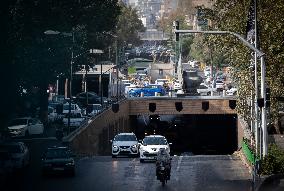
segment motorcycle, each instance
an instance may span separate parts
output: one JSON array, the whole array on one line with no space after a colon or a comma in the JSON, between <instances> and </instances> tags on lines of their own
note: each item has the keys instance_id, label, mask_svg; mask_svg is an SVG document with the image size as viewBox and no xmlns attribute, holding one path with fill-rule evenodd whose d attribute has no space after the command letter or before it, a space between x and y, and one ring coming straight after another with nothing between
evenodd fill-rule
<instances>
[{"instance_id":1,"label":"motorcycle","mask_svg":"<svg viewBox=\"0 0 284 191\"><path fill-rule=\"evenodd\" d=\"M162 163L158 165L157 168L157 180L161 180L160 181L162 184L162 186L166 186L164 185L166 184L169 179L170 181L170 176L168 170L163 163Z\"/></svg>"}]
</instances>

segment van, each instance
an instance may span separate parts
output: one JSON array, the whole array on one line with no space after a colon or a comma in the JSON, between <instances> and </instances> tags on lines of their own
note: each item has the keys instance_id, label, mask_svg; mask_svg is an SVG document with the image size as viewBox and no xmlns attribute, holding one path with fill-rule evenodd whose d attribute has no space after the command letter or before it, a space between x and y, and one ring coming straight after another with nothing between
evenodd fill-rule
<instances>
[{"instance_id":1,"label":"van","mask_svg":"<svg viewBox=\"0 0 284 191\"><path fill-rule=\"evenodd\" d=\"M157 79L155 82L155 84L162 85L163 86L166 82L166 84L169 83L169 79Z\"/></svg>"}]
</instances>

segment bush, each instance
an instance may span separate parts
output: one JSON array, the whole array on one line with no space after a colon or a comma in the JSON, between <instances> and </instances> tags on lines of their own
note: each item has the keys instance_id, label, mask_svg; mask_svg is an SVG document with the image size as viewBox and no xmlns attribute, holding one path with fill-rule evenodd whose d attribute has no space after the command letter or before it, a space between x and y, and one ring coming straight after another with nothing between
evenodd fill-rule
<instances>
[{"instance_id":1,"label":"bush","mask_svg":"<svg viewBox=\"0 0 284 191\"><path fill-rule=\"evenodd\" d=\"M280 173L284 173L284 151L279 148L276 144L270 144L268 148L268 155L261 160L260 163L260 174L267 175Z\"/></svg>"}]
</instances>

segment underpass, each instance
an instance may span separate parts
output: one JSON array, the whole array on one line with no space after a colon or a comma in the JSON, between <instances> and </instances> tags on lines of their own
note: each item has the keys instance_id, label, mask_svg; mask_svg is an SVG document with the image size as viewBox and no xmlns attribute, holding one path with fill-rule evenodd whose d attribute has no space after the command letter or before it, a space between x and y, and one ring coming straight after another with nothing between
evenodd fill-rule
<instances>
[{"instance_id":1,"label":"underpass","mask_svg":"<svg viewBox=\"0 0 284 191\"><path fill-rule=\"evenodd\" d=\"M75 151L80 154L109 155L111 146L110 141L117 133L124 132L134 132L140 141L146 134L154 134L154 129L156 134L161 134L166 136L169 142L172 142L173 151L177 154L184 152L190 152L196 154L231 154L240 147L240 143L243 137L243 130L235 110L235 100L231 97L198 96L196 97L184 97L180 98L162 97L140 98L131 98L124 100L116 105L116 111L112 110L115 108L109 108L97 116L89 120L89 122L64 139ZM150 116L160 116L159 120L150 120Z\"/></svg>"},{"instance_id":2,"label":"underpass","mask_svg":"<svg viewBox=\"0 0 284 191\"><path fill-rule=\"evenodd\" d=\"M191 115L185 114L183 115L164 115L137 116L130 116L131 125L135 127L134 131L138 139L142 139L145 135L154 134L162 134L167 138L168 142L172 143L171 148L172 154L177 154L185 152L190 152L194 154L231 154L238 149L237 115L233 114L227 115L214 114L208 115ZM152 120L149 118L157 118L159 117L159 120Z\"/></svg>"}]
</instances>

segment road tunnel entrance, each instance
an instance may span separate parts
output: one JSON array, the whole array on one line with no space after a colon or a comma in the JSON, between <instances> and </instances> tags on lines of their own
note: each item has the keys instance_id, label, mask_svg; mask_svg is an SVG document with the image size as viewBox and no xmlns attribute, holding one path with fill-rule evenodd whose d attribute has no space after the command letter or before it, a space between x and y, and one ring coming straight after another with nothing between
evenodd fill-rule
<instances>
[{"instance_id":1,"label":"road tunnel entrance","mask_svg":"<svg viewBox=\"0 0 284 191\"><path fill-rule=\"evenodd\" d=\"M171 148L172 154L179 154L185 152L190 152L194 154L230 154L237 150L238 146L237 137L238 133L237 122L237 114L232 114L222 115L218 114L204 115L190 115L165 115L157 116L159 115L143 116L132 116L130 117L133 130L137 135L138 139L142 139L145 135L154 134L162 134L172 143Z\"/></svg>"}]
</instances>

